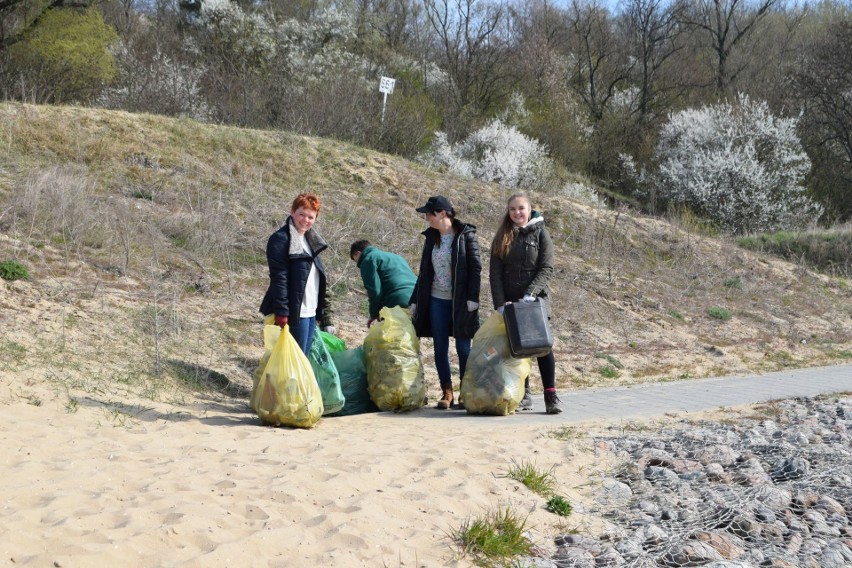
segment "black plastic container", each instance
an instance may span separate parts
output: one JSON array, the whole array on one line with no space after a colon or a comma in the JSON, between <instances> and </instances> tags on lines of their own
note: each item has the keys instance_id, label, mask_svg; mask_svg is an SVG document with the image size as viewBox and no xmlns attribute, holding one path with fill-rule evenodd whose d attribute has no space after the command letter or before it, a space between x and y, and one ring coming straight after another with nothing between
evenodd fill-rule
<instances>
[{"instance_id":1,"label":"black plastic container","mask_svg":"<svg viewBox=\"0 0 852 568\"><path fill-rule=\"evenodd\" d=\"M509 345L512 356L516 358L539 357L546 355L552 350L553 340L549 324L547 310L543 301L537 300L531 303L517 302L505 305L503 315L506 326Z\"/></svg>"}]
</instances>

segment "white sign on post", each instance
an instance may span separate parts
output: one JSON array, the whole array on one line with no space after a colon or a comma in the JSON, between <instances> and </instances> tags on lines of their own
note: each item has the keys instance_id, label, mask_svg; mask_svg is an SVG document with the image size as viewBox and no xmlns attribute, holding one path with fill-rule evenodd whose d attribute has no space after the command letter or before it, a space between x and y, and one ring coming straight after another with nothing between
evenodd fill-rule
<instances>
[{"instance_id":1,"label":"white sign on post","mask_svg":"<svg viewBox=\"0 0 852 568\"><path fill-rule=\"evenodd\" d=\"M392 94L394 89L395 83L395 79L382 76L380 82L380 86L379 88L380 92L387 94Z\"/></svg>"},{"instance_id":2,"label":"white sign on post","mask_svg":"<svg viewBox=\"0 0 852 568\"><path fill-rule=\"evenodd\" d=\"M392 94L395 84L395 79L387 77L382 76L380 80L380 84L379 89L382 94L383 92L383 103L381 121L383 125L388 93L389 94Z\"/></svg>"}]
</instances>

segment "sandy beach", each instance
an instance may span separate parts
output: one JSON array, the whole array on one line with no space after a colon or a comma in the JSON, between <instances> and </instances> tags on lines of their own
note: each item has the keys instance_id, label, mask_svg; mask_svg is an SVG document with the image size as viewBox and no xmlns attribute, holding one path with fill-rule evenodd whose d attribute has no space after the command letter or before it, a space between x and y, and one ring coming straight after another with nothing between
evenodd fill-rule
<instances>
[{"instance_id":1,"label":"sandy beach","mask_svg":"<svg viewBox=\"0 0 852 568\"><path fill-rule=\"evenodd\" d=\"M72 412L46 390L43 397L17 397L15 384L4 384L0 444L3 457L0 526L0 564L40 566L418 566L423 567L472 566L472 558L461 556L449 535L467 520L496 508L511 506L517 513L528 514L529 537L546 550L552 547L551 535L585 523L581 512L564 519L544 510L545 500L504 475L513 462L528 461L555 474L561 493L581 511L581 488L595 462L594 451L576 449L583 441L556 440L550 427L512 425L498 417L486 417L461 424L431 408L408 414L382 413L324 419L312 430L264 427L242 399L200 400L176 406L141 401L120 412L85 397Z\"/></svg>"}]
</instances>

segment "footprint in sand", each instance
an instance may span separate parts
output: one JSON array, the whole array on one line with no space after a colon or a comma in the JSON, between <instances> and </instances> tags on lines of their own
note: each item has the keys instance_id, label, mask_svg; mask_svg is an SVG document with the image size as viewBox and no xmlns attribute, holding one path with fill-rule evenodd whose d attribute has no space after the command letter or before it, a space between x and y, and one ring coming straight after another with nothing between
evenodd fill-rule
<instances>
[{"instance_id":1,"label":"footprint in sand","mask_svg":"<svg viewBox=\"0 0 852 568\"><path fill-rule=\"evenodd\" d=\"M244 517L250 520L265 520L269 518L269 516L264 510L257 507L251 506L247 506L245 512Z\"/></svg>"}]
</instances>

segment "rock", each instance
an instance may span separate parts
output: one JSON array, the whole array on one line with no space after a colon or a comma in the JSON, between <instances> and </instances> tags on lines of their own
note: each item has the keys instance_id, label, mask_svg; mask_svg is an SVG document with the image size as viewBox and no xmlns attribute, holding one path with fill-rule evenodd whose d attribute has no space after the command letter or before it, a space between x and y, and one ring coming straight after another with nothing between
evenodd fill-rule
<instances>
[{"instance_id":1,"label":"rock","mask_svg":"<svg viewBox=\"0 0 852 568\"><path fill-rule=\"evenodd\" d=\"M654 466L649 466L644 469L644 477L653 483L657 483L673 485L677 484L679 481L677 474L673 471L664 467Z\"/></svg>"},{"instance_id":2,"label":"rock","mask_svg":"<svg viewBox=\"0 0 852 568\"><path fill-rule=\"evenodd\" d=\"M829 515L837 514L836 515L846 516L846 512L844 506L834 499L826 495L821 495L818 499L817 503L812 507Z\"/></svg>"},{"instance_id":3,"label":"rock","mask_svg":"<svg viewBox=\"0 0 852 568\"><path fill-rule=\"evenodd\" d=\"M810 464L804 458L796 457L790 458L783 458L776 463L771 473L772 479L776 481L784 481L798 479L808 474L810 470Z\"/></svg>"},{"instance_id":4,"label":"rock","mask_svg":"<svg viewBox=\"0 0 852 568\"><path fill-rule=\"evenodd\" d=\"M706 448L698 452L695 457L702 464L706 465L712 463L718 463L724 467L732 465L736 462L739 457L739 453L735 452L732 448L726 445L715 445Z\"/></svg>"},{"instance_id":5,"label":"rock","mask_svg":"<svg viewBox=\"0 0 852 568\"><path fill-rule=\"evenodd\" d=\"M600 567L619 566L625 566L627 561L615 550L609 550L604 552L599 556L595 558L596 566Z\"/></svg>"},{"instance_id":6,"label":"rock","mask_svg":"<svg viewBox=\"0 0 852 568\"><path fill-rule=\"evenodd\" d=\"M852 566L852 550L841 542L835 541L826 546L820 558L820 564L821 568L839 568Z\"/></svg>"},{"instance_id":7,"label":"rock","mask_svg":"<svg viewBox=\"0 0 852 568\"><path fill-rule=\"evenodd\" d=\"M761 532L760 524L752 518L741 515L733 520L728 529L731 533L744 539L747 541L752 540L760 536Z\"/></svg>"},{"instance_id":8,"label":"rock","mask_svg":"<svg viewBox=\"0 0 852 568\"><path fill-rule=\"evenodd\" d=\"M766 485L757 488L752 495L758 501L764 505L773 509L778 510L784 509L790 505L792 498L791 493L785 489L779 488L773 485Z\"/></svg>"},{"instance_id":9,"label":"rock","mask_svg":"<svg viewBox=\"0 0 852 568\"><path fill-rule=\"evenodd\" d=\"M693 539L706 543L713 548L725 559L729 560L739 558L745 554L745 548L739 540L734 536L716 532L699 532L692 535Z\"/></svg>"},{"instance_id":10,"label":"rock","mask_svg":"<svg viewBox=\"0 0 852 568\"><path fill-rule=\"evenodd\" d=\"M723 560L719 553L712 547L705 543L697 541L683 543L678 545L666 553L661 560L664 565L680 567L687 566L700 566L709 562Z\"/></svg>"},{"instance_id":11,"label":"rock","mask_svg":"<svg viewBox=\"0 0 852 568\"><path fill-rule=\"evenodd\" d=\"M624 483L612 478L605 478L602 483L600 498L608 502L615 502L628 500L634 495L630 487Z\"/></svg>"},{"instance_id":12,"label":"rock","mask_svg":"<svg viewBox=\"0 0 852 568\"><path fill-rule=\"evenodd\" d=\"M638 557L643 554L644 550L641 543L634 539L625 539L615 543L614 547L618 553L620 553L624 558L633 559Z\"/></svg>"},{"instance_id":13,"label":"rock","mask_svg":"<svg viewBox=\"0 0 852 568\"><path fill-rule=\"evenodd\" d=\"M596 564L594 557L589 552L576 548L559 548L554 556L558 566L570 566L578 568L595 568Z\"/></svg>"},{"instance_id":14,"label":"rock","mask_svg":"<svg viewBox=\"0 0 852 568\"><path fill-rule=\"evenodd\" d=\"M819 496L817 493L810 491L798 491L792 496L791 503L794 509L802 512L815 506L819 500Z\"/></svg>"},{"instance_id":15,"label":"rock","mask_svg":"<svg viewBox=\"0 0 852 568\"><path fill-rule=\"evenodd\" d=\"M649 548L657 546L667 541L670 537L668 533L658 526L654 524L649 524L643 526L636 530L632 538L636 541L641 543L644 548Z\"/></svg>"}]
</instances>

